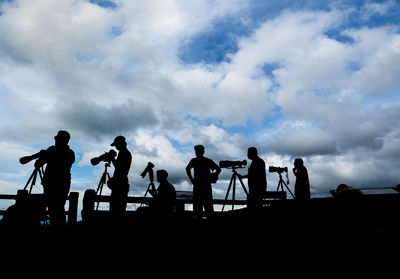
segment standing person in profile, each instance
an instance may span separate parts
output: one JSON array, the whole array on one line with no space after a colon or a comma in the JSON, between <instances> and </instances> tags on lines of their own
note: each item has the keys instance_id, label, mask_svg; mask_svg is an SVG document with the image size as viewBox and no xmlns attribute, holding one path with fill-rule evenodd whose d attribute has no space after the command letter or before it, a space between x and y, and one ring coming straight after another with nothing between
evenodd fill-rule
<instances>
[{"instance_id":1,"label":"standing person in profile","mask_svg":"<svg viewBox=\"0 0 400 279\"><path fill-rule=\"evenodd\" d=\"M189 163L186 168L186 172L190 180L193 185L193 211L197 217L201 217L203 206L207 216L212 215L214 211L212 198L212 189L211 184L214 178L218 176L222 169L212 160L204 156L205 151L204 146L200 145L196 145L194 148L196 157L192 159ZM193 169L194 175L193 177L191 171Z\"/></svg>"},{"instance_id":2,"label":"standing person in profile","mask_svg":"<svg viewBox=\"0 0 400 279\"><path fill-rule=\"evenodd\" d=\"M264 194L267 188L266 167L264 160L258 156L258 150L254 147L249 147L247 154L248 159L253 160L248 170L248 174L243 176L239 175L240 178L247 178L248 180L249 193L247 199L247 207L251 210L258 209L262 207L262 202Z\"/></svg>"},{"instance_id":3,"label":"standing person in profile","mask_svg":"<svg viewBox=\"0 0 400 279\"><path fill-rule=\"evenodd\" d=\"M117 158L112 157L111 160L115 168L114 172L113 177L108 180L108 185L111 190L110 205L110 211L113 217L119 218L123 215L126 209L129 187L128 174L131 166L132 156L130 152L127 148L127 144L124 136L117 136L111 146L114 146L119 152Z\"/></svg>"},{"instance_id":4,"label":"standing person in profile","mask_svg":"<svg viewBox=\"0 0 400 279\"><path fill-rule=\"evenodd\" d=\"M65 208L64 207L70 190L71 178L71 173L70 171L72 166L75 161L75 155L68 145L70 138L70 134L66 131L60 130L54 138L55 140L55 145L51 146L46 150L41 150L39 153L31 156L39 155L35 163L35 168L40 168L47 163L44 173L42 181L44 192L45 200L48 208L51 226L59 228L65 226L66 224Z\"/></svg>"},{"instance_id":5,"label":"standing person in profile","mask_svg":"<svg viewBox=\"0 0 400 279\"><path fill-rule=\"evenodd\" d=\"M294 162L294 165L293 172L296 177L295 188L295 198L298 200L306 200L310 199L310 187L308 173L303 161L301 158L296 158Z\"/></svg>"}]
</instances>

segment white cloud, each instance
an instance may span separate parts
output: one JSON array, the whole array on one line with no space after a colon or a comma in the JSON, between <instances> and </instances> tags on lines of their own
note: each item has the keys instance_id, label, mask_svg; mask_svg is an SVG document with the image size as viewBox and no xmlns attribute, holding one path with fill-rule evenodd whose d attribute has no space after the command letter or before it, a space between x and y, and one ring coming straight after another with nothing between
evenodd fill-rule
<instances>
[{"instance_id":1,"label":"white cloud","mask_svg":"<svg viewBox=\"0 0 400 279\"><path fill-rule=\"evenodd\" d=\"M21 1L3 4L0 19L0 85L2 108L0 125L4 148L10 150L8 155L1 155L0 160L4 162L37 150L30 143L42 146L52 144L51 140L58 129L69 129L82 157L77 166L86 168L90 158L108 148L108 141L120 133L126 135L133 149L135 159L130 177L135 184L147 185L138 175L149 160L168 170L176 183L185 179L184 167L193 154L193 144L202 143L215 161L226 159L245 159L247 147L255 145L269 155L268 151L280 152L285 155L274 157L273 164L292 164L293 155L308 155L315 189L329 181L344 179L354 181L363 174L359 169L369 169L369 175L361 182L373 181L373 168L384 168L391 172L387 181L393 182L397 176L381 157L390 157L396 150L397 139L393 134L399 133L398 116L398 100L390 97L399 90L400 60L398 26L367 28L346 28L342 25L350 10L332 9L328 11L284 11L274 18L262 23L246 37L238 38L238 51L230 54L223 63L211 65L203 64L183 65L178 56L179 45L193 36L211 30L215 20L228 16L241 16L247 5L242 1L120 1L116 9L106 9L85 1ZM241 124L246 125L249 120L257 127L246 138L241 135L227 132L226 127ZM367 5L366 9L373 13L381 14L390 10L394 2L385 2L384 5ZM354 40L350 42L339 41L327 35L328 30L342 28L342 35ZM367 153L371 162L358 163L362 151ZM275 65L268 76L263 71L265 65ZM19 169L19 164L8 164L6 170ZM263 117L272 115L278 109L278 120ZM324 165L324 160L336 162ZM85 183L80 177L77 183ZM383 174L375 176L384 179Z\"/></svg>"}]
</instances>

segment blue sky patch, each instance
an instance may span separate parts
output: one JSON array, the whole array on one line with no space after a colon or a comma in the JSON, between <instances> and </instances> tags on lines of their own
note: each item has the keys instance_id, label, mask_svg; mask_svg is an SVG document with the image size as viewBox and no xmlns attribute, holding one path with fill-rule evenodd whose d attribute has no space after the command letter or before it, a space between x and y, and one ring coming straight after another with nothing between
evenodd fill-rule
<instances>
[{"instance_id":1,"label":"blue sky patch","mask_svg":"<svg viewBox=\"0 0 400 279\"><path fill-rule=\"evenodd\" d=\"M117 4L115 2L107 0L90 0L90 3L95 4L104 8L110 9L114 9L117 8Z\"/></svg>"}]
</instances>

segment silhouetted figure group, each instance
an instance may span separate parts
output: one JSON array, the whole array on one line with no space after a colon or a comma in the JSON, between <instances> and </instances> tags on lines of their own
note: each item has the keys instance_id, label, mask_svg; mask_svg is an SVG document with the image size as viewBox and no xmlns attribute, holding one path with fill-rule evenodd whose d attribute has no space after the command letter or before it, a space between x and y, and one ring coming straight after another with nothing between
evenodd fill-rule
<instances>
[{"instance_id":1,"label":"silhouetted figure group","mask_svg":"<svg viewBox=\"0 0 400 279\"><path fill-rule=\"evenodd\" d=\"M24 157L20 159L21 163L26 163L36 158L35 168L38 169L46 165L42 181L46 207L47 205L51 225L57 227L63 227L66 223L65 209L64 208L71 184L71 168L75 160L75 155L68 145L71 135L66 131L59 131L55 137L55 145L34 155ZM195 145L194 149L196 157L192 158L186 168L187 175L193 186L193 214L201 219L204 209L206 218L214 214L212 184L217 182L221 169L213 160L204 156L205 148L201 145ZM113 219L118 220L125 214L129 189L130 188L128 176L132 161L132 156L129 150L124 136L117 136L110 145L118 150L118 157L113 149L92 161L94 165L101 161L106 161L108 165L113 164L114 168L113 176L109 179L107 185L111 189L110 202L110 212ZM259 157L257 148L249 147L246 155L251 161L247 174L243 175L238 174L239 178L248 178L248 187L247 206L250 211L259 209L263 207L263 199L267 189L266 165L263 159ZM151 214L158 216L172 216L175 210L176 198L176 191L174 186L168 182L168 172L164 170L157 170L158 189L153 188L149 192L153 198L149 205ZM310 198L310 187L308 174L302 159L297 158L294 163L293 173L296 177L295 192L295 199L306 200Z\"/></svg>"}]
</instances>

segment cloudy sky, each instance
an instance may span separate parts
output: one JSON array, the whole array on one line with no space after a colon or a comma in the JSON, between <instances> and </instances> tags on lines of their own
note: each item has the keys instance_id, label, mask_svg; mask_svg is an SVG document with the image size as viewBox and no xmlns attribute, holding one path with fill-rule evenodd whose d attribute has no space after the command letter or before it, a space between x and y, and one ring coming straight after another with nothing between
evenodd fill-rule
<instances>
[{"instance_id":1,"label":"cloudy sky","mask_svg":"<svg viewBox=\"0 0 400 279\"><path fill-rule=\"evenodd\" d=\"M70 144L77 157L72 170L72 190L82 193L89 188L95 189L103 169L103 165L91 166L90 159L109 150L115 135L124 135L134 158L130 173L131 195L142 195L149 182L139 176L149 160L170 173L170 181L180 190L191 190L184 168L194 155L193 146L202 143L206 148L206 156L216 160L245 160L247 148L255 145L268 166L286 166L292 169L294 157L302 157L309 172L312 196L326 196L341 183L359 187L384 187L398 185L400 181L400 4L396 1L350 1L174 0L151 0L141 1L119 0L0 0L0 193L14 193L24 186L34 165L19 165L18 158L52 146L54 135L61 129L68 130L72 136ZM225 169L213 191L216 197L224 197L231 172ZM267 173L269 189L276 190L277 178L275 173ZM293 190L295 178L289 173L290 186Z\"/></svg>"}]
</instances>

